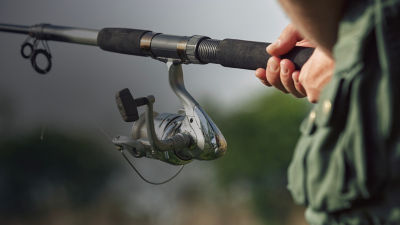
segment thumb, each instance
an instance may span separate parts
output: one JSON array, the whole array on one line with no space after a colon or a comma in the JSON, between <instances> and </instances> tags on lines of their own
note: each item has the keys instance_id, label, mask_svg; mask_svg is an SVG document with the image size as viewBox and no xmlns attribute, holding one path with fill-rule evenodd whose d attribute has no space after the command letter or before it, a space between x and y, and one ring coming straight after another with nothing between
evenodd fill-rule
<instances>
[{"instance_id":1,"label":"thumb","mask_svg":"<svg viewBox=\"0 0 400 225\"><path fill-rule=\"evenodd\" d=\"M295 47L297 42L303 39L303 38L294 26L290 24L283 30L279 38L273 43L267 47L267 52L271 55L275 56L279 56L287 53L294 47Z\"/></svg>"}]
</instances>

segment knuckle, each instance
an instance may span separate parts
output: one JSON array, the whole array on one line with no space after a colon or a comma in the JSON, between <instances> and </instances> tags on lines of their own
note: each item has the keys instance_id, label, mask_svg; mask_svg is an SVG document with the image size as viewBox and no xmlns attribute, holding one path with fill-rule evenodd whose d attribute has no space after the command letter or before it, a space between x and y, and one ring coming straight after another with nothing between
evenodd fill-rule
<instances>
[{"instance_id":1,"label":"knuckle","mask_svg":"<svg viewBox=\"0 0 400 225\"><path fill-rule=\"evenodd\" d=\"M317 100L316 96L312 95L308 95L308 98L309 102L313 103L317 103L318 99Z\"/></svg>"}]
</instances>

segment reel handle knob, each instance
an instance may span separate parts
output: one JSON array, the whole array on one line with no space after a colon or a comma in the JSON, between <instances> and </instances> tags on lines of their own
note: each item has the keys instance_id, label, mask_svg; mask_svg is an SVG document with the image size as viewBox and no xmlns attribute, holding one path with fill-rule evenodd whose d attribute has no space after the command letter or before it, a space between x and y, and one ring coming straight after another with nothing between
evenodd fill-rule
<instances>
[{"instance_id":1,"label":"reel handle knob","mask_svg":"<svg viewBox=\"0 0 400 225\"><path fill-rule=\"evenodd\" d=\"M148 99L143 97L143 98L134 99L133 95L131 93L128 88L126 88L119 91L116 95L116 100L119 111L122 117L125 122L133 122L138 120L139 116L137 108L141 106L146 105L150 102L149 101Z\"/></svg>"}]
</instances>

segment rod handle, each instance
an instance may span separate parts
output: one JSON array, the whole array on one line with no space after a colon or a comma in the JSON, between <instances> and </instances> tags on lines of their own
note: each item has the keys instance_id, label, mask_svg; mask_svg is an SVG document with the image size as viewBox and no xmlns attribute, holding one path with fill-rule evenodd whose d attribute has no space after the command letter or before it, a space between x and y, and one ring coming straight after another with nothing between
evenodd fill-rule
<instances>
[{"instance_id":1,"label":"rod handle","mask_svg":"<svg viewBox=\"0 0 400 225\"><path fill-rule=\"evenodd\" d=\"M258 68L266 68L267 62L270 56L266 51L266 47L271 44L269 43L248 41L233 39L225 39L221 41L209 39L203 41L199 44L198 53L200 60L205 63L215 63L220 64L226 67L245 69L254 70ZM290 52L279 57L283 59L290 59L295 65L296 69L300 69L312 54L315 48L301 47L298 46L293 48Z\"/></svg>"}]
</instances>

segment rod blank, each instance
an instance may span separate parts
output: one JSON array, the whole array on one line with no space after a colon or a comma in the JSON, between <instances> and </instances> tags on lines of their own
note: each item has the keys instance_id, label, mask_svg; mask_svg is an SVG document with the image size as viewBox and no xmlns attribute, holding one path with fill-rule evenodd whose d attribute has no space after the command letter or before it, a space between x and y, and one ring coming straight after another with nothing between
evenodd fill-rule
<instances>
[{"instance_id":1,"label":"rod blank","mask_svg":"<svg viewBox=\"0 0 400 225\"><path fill-rule=\"evenodd\" d=\"M49 24L40 24L32 26L28 26L5 24L0 24L0 31L5 32L12 33L25 34L30 36L39 40L48 40L64 42L80 44L97 46L97 42L98 30L90 29L78 28L63 26L57 26Z\"/></svg>"},{"instance_id":2,"label":"rod blank","mask_svg":"<svg viewBox=\"0 0 400 225\"><path fill-rule=\"evenodd\" d=\"M17 25L5 24L0 24L0 31L3 32L15 33L22 34L29 34L29 32L30 26Z\"/></svg>"}]
</instances>

